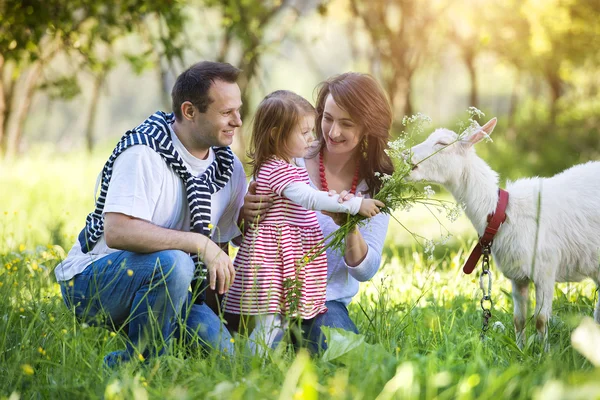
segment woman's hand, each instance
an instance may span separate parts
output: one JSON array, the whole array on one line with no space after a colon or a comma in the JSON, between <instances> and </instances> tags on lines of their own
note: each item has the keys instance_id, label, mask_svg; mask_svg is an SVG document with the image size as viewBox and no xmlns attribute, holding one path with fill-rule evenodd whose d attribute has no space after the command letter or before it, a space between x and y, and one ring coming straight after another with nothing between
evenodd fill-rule
<instances>
[{"instance_id":1,"label":"woman's hand","mask_svg":"<svg viewBox=\"0 0 600 400\"><path fill-rule=\"evenodd\" d=\"M249 224L259 222L264 218L266 213L272 205L273 200L270 196L264 195L256 195L256 188L257 184L254 180L249 186L248 191L244 198L244 203L240 212L239 222L244 224L246 228Z\"/></svg>"}]
</instances>

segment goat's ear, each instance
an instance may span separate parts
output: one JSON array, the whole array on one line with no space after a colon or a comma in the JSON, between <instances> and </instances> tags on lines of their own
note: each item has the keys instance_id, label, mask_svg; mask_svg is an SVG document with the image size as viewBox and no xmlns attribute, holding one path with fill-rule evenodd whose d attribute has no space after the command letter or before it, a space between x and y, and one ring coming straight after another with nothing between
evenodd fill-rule
<instances>
[{"instance_id":1,"label":"goat's ear","mask_svg":"<svg viewBox=\"0 0 600 400\"><path fill-rule=\"evenodd\" d=\"M492 132L498 120L494 117L484 125L476 130L466 138L466 142L470 145L473 145L479 142L486 137L488 137Z\"/></svg>"}]
</instances>

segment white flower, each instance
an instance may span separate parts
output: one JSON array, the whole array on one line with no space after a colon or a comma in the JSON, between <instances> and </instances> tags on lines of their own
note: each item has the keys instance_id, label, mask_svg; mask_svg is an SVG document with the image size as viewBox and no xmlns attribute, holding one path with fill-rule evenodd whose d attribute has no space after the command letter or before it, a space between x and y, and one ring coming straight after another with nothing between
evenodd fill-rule
<instances>
[{"instance_id":1,"label":"white flower","mask_svg":"<svg viewBox=\"0 0 600 400\"><path fill-rule=\"evenodd\" d=\"M443 206L446 210L447 214L446 216L449 221L454 222L459 218L462 213L463 207L463 205L457 203L452 207L448 205Z\"/></svg>"},{"instance_id":2,"label":"white flower","mask_svg":"<svg viewBox=\"0 0 600 400\"><path fill-rule=\"evenodd\" d=\"M484 117L485 115L483 112L475 107L471 106L472 107L469 107L467 111L471 117L472 118L476 116L478 118Z\"/></svg>"},{"instance_id":3,"label":"white flower","mask_svg":"<svg viewBox=\"0 0 600 400\"><path fill-rule=\"evenodd\" d=\"M439 244L444 245L446 245L450 239L451 237L451 235L449 234L447 234L440 239Z\"/></svg>"},{"instance_id":4,"label":"white flower","mask_svg":"<svg viewBox=\"0 0 600 400\"><path fill-rule=\"evenodd\" d=\"M424 253L427 254L433 254L433 253L435 249L435 243L433 240L427 239L426 238L424 245Z\"/></svg>"},{"instance_id":5,"label":"white flower","mask_svg":"<svg viewBox=\"0 0 600 400\"><path fill-rule=\"evenodd\" d=\"M424 187L425 196L429 198L431 196L435 195L435 191L432 189L430 185L428 185Z\"/></svg>"}]
</instances>

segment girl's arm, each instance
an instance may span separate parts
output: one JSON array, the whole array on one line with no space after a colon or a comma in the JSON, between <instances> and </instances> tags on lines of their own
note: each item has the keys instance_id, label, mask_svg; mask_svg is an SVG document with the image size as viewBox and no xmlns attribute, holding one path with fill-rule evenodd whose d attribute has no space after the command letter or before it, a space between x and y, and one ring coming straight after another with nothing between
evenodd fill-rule
<instances>
[{"instance_id":1,"label":"girl's arm","mask_svg":"<svg viewBox=\"0 0 600 400\"><path fill-rule=\"evenodd\" d=\"M339 202L339 195L331 195L326 192L317 190L304 183L298 182L292 182L286 186L283 192L284 196L295 203L300 205L305 208L310 210L346 213L354 215L360 211L362 201L362 197L355 197L342 203Z\"/></svg>"}]
</instances>

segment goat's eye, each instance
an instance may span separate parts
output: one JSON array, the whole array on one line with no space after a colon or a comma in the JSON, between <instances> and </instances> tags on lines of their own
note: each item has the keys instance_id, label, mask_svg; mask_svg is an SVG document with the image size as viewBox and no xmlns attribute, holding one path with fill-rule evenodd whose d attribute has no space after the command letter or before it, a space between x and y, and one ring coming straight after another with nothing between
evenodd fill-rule
<instances>
[{"instance_id":1,"label":"goat's eye","mask_svg":"<svg viewBox=\"0 0 600 400\"><path fill-rule=\"evenodd\" d=\"M443 142L439 141L435 144L437 145L446 146L448 146L448 143Z\"/></svg>"}]
</instances>

